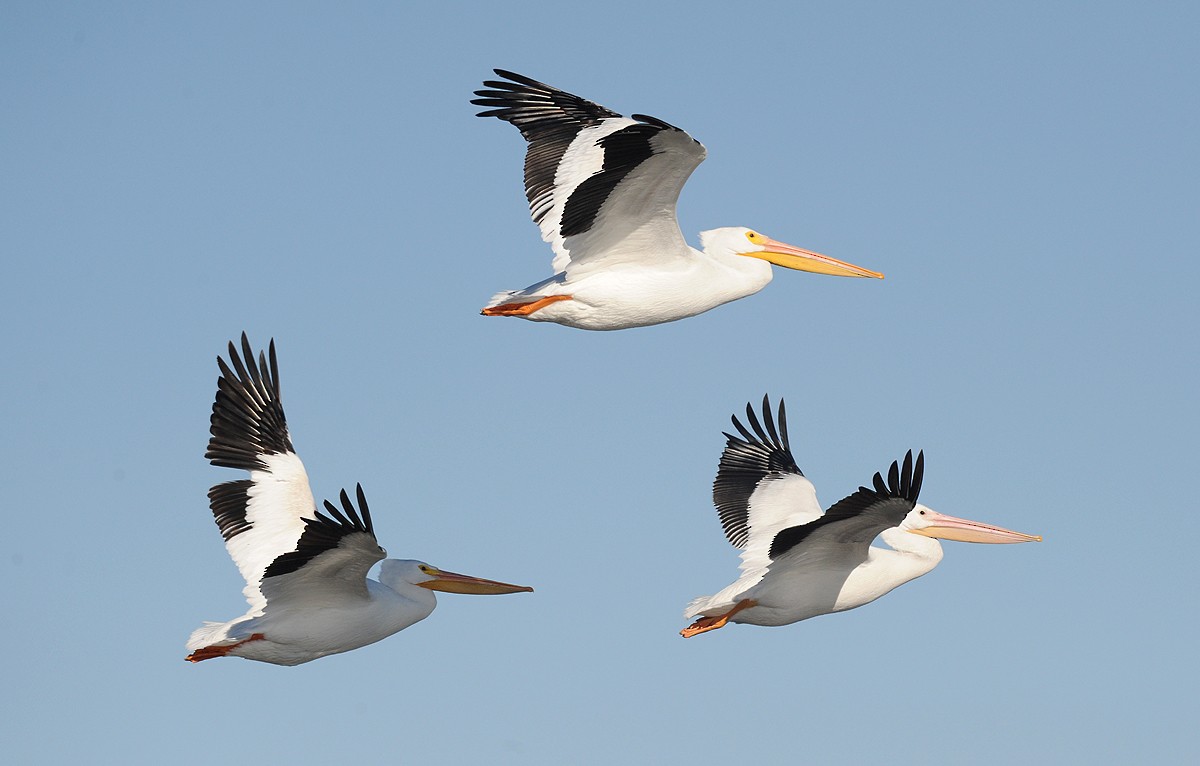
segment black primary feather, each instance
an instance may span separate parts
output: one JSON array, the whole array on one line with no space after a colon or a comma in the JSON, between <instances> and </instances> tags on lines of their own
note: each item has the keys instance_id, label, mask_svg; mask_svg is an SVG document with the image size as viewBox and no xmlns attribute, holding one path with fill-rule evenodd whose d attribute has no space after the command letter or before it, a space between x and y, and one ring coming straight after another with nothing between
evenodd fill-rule
<instances>
[{"instance_id":1,"label":"black primary feather","mask_svg":"<svg viewBox=\"0 0 1200 766\"><path fill-rule=\"evenodd\" d=\"M228 347L231 366L218 356L218 365L221 371L210 420L210 439L205 456L215 465L253 471L268 470L262 456L293 451L281 402L277 359L273 339L269 346L269 358L260 352L257 364L246 334L241 334L241 355L231 341ZM253 480L243 479L215 485L209 491L210 510L225 542L253 527L245 518Z\"/></svg>"},{"instance_id":2,"label":"black primary feather","mask_svg":"<svg viewBox=\"0 0 1200 766\"><path fill-rule=\"evenodd\" d=\"M327 499L323 502L328 515L316 510L314 519L304 518L305 529L299 539L295 550L277 557L266 569L264 578L279 576L295 572L321 554L337 548L343 538L356 533L366 534L375 539L372 521L362 488L360 483L355 489L361 514L357 512L346 491L342 489L340 495L341 511Z\"/></svg>"},{"instance_id":3,"label":"black primary feather","mask_svg":"<svg viewBox=\"0 0 1200 766\"><path fill-rule=\"evenodd\" d=\"M239 533L249 530L253 527L246 519L247 506L249 499L248 493L254 482L248 478L215 485L208 492L210 507L223 539L227 542Z\"/></svg>"},{"instance_id":4,"label":"black primary feather","mask_svg":"<svg viewBox=\"0 0 1200 766\"><path fill-rule=\"evenodd\" d=\"M651 116L636 113L631 115L631 118L662 129L678 131L683 132L682 129L665 121Z\"/></svg>"},{"instance_id":5,"label":"black primary feather","mask_svg":"<svg viewBox=\"0 0 1200 766\"><path fill-rule=\"evenodd\" d=\"M735 415L730 419L742 438L725 433L727 443L720 459L717 475L713 485L713 500L727 538L735 547L742 548L747 544L749 533L748 520L749 498L765 479L782 477L790 474L804 476L794 460L788 441L784 400L780 400L778 413L779 427L778 431L772 417L768 394L764 395L762 406L764 427L759 421L751 405L747 403L746 414L751 430L742 425Z\"/></svg>"},{"instance_id":6,"label":"black primary feather","mask_svg":"<svg viewBox=\"0 0 1200 766\"><path fill-rule=\"evenodd\" d=\"M579 184L571 194L564 205L559 229L561 236L566 237L583 233L590 230L601 208L618 184L623 180L639 165L654 154L651 139L661 131L648 125L632 125L602 138L598 143L604 150L604 159L602 169Z\"/></svg>"},{"instance_id":7,"label":"black primary feather","mask_svg":"<svg viewBox=\"0 0 1200 766\"><path fill-rule=\"evenodd\" d=\"M910 449L904 458L903 469L895 460L891 465L887 484L878 471L873 478L873 488L860 487L858 491L831 506L821 518L806 524L782 530L775 536L770 549L770 557L774 559L792 549L814 532L826 526L857 517L870 510L881 511L889 524L880 530L900 524L904 517L915 507L923 478L923 452L919 452L914 466L912 453Z\"/></svg>"},{"instance_id":8,"label":"black primary feather","mask_svg":"<svg viewBox=\"0 0 1200 766\"><path fill-rule=\"evenodd\" d=\"M516 126L528 143L524 172L526 193L534 222L540 224L553 205L553 194L558 167L566 151L581 130L622 115L596 103L546 84L507 70L495 69L495 73L508 81L486 81L470 103L490 108L478 113L479 117L495 117ZM589 229L600 206L615 186L640 162L651 154L648 144L649 136L663 130L680 130L668 123L645 115L633 115L643 124L629 127L642 129L630 137L612 138L630 128L606 137L614 139L610 144L600 141L605 149L604 168L578 187L565 204L561 235L565 237L585 232ZM641 156L635 162L631 156Z\"/></svg>"},{"instance_id":9,"label":"black primary feather","mask_svg":"<svg viewBox=\"0 0 1200 766\"><path fill-rule=\"evenodd\" d=\"M261 456L295 451L288 435L285 415L281 404L278 368L273 338L269 345L269 359L260 351L257 365L245 332L241 335L242 357L231 341L228 348L232 369L221 357L217 359L221 374L210 420L210 439L205 456L213 465L248 470L268 470Z\"/></svg>"}]
</instances>

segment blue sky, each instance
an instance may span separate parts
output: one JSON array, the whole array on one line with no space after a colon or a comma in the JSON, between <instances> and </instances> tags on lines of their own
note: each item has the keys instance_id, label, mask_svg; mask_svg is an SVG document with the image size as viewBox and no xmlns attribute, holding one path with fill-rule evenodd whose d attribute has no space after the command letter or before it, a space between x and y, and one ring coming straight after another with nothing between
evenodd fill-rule
<instances>
[{"instance_id":1,"label":"blue sky","mask_svg":"<svg viewBox=\"0 0 1200 766\"><path fill-rule=\"evenodd\" d=\"M752 763L1183 762L1194 758L1196 463L1198 153L1196 10L1185 3L722 3L298 4L12 3L0 8L0 322L5 340L2 453L6 490L3 661L6 750L22 761L91 761L115 755L180 763L260 760L547 764L664 763L735 757ZM737 224L886 273L884 282L781 273L761 294L683 322L612 334L477 316L490 294L548 277L550 254L528 217L519 177L524 143L509 125L476 118L468 99L493 67L511 68L625 112L647 113L688 129L710 152L681 197L680 226L693 244L700 230ZM256 345L277 339L288 421L319 498L362 481L390 554L538 588L536 594L487 599L445 595L432 618L367 649L290 669L239 661L185 664L183 642L198 622L242 614L241 584L206 508L207 487L240 476L203 461L218 353L244 329ZM994 547L950 543L936 571L865 608L777 629L736 626L684 642L682 606L731 582L738 562L712 510L710 489L729 416L766 393L787 398L795 456L828 506L914 447L926 450L923 501L940 511L1046 536L1044 544Z\"/></svg>"}]
</instances>

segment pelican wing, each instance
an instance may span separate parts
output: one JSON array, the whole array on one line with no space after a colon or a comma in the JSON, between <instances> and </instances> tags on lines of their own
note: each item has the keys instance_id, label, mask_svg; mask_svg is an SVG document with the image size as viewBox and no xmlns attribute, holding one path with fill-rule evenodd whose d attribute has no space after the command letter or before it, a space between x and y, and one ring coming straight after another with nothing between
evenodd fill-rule
<instances>
[{"instance_id":1,"label":"pelican wing","mask_svg":"<svg viewBox=\"0 0 1200 766\"><path fill-rule=\"evenodd\" d=\"M746 409L748 429L734 416L731 421L742 438L726 433L727 443L721 457L713 489L713 498L726 536L733 545L741 549L741 581L748 586L762 578L771 562L770 549L773 541L781 530L811 523L820 518L822 511L812 484L799 469L790 450L784 401L779 402L777 430L768 397L763 397L761 423L749 403Z\"/></svg>"},{"instance_id":2,"label":"pelican wing","mask_svg":"<svg viewBox=\"0 0 1200 766\"><path fill-rule=\"evenodd\" d=\"M293 550L274 559L265 571L261 589L268 603L285 599L291 602L302 601L307 605L342 604L350 597L367 598L366 576L369 569L387 555L376 539L368 506L361 485L356 485L359 513L343 488L340 495L342 511L328 501L324 502L326 513L315 511L312 518L304 518L305 529Z\"/></svg>"},{"instance_id":3,"label":"pelican wing","mask_svg":"<svg viewBox=\"0 0 1200 766\"><path fill-rule=\"evenodd\" d=\"M860 487L858 491L833 505L823 516L807 523L780 530L774 535L769 548L769 558L773 561L785 556L837 556L865 561L871 543L882 531L899 525L916 504L923 477L923 453L918 454L914 464L911 449L904 458L903 468L896 462L892 463L886 484L880 473L875 474L872 488Z\"/></svg>"},{"instance_id":4,"label":"pelican wing","mask_svg":"<svg viewBox=\"0 0 1200 766\"><path fill-rule=\"evenodd\" d=\"M294 451L281 402L277 360L273 340L269 347L269 358L260 351L257 364L245 333L241 336L241 356L232 341L229 345L229 364L218 358L221 374L212 411L209 443L205 456L214 465L250 471L250 478L218 484L209 491L210 507L229 553L247 583L243 592L251 606L251 614L260 614L267 604L263 588L264 578L289 574L310 562L314 565L327 560L319 557L322 544L328 549L333 521L318 514L303 463ZM373 537L368 520L353 527L353 531ZM338 546L362 545L355 541L339 539Z\"/></svg>"},{"instance_id":5,"label":"pelican wing","mask_svg":"<svg viewBox=\"0 0 1200 766\"><path fill-rule=\"evenodd\" d=\"M675 208L681 188L706 155L704 147L679 128L652 117L636 114L630 119L590 101L513 72L497 69L495 73L506 80L485 82L473 104L490 108L478 116L493 116L517 126L528 143L525 165L525 187L532 217L554 252L553 269L557 273L573 267L595 266L600 260L607 266L621 260L645 260L647 254L634 247L627 252L616 246L631 237L657 245L651 257L674 257L689 251L677 222Z\"/></svg>"}]
</instances>

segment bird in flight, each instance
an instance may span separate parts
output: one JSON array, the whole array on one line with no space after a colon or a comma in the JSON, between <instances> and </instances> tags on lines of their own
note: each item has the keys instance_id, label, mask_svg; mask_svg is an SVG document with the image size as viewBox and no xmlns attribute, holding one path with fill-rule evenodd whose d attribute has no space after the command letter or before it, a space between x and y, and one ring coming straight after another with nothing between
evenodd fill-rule
<instances>
[{"instance_id":1,"label":"bird in flight","mask_svg":"<svg viewBox=\"0 0 1200 766\"><path fill-rule=\"evenodd\" d=\"M389 559L377 540L363 488L358 485L353 499L343 488L337 504L325 500L323 512L316 507L304 466L293 447L280 397L279 376L274 340L256 363L250 343L243 332L240 356L232 341L228 347L229 363L218 357L220 375L212 414L207 457L213 465L249 471L249 478L214 485L209 492L210 507L228 551L246 582L243 592L250 605L246 615L227 622L208 622L193 632L187 644L190 663L229 655L281 665L294 665L371 644L425 619L437 606L434 591L497 595L533 589L454 573L420 561ZM369 569L382 560L378 581L367 577Z\"/></svg>"},{"instance_id":2,"label":"bird in flight","mask_svg":"<svg viewBox=\"0 0 1200 766\"><path fill-rule=\"evenodd\" d=\"M471 103L488 108L478 116L496 117L517 127L528 143L524 169L525 187L532 217L554 252L551 277L519 290L496 293L481 313L487 316L510 316L592 330L613 330L658 324L689 317L757 292L773 279L772 265L834 276L882 278L880 273L778 241L747 227L724 227L700 233L702 251L687 245L676 218L676 203L686 180L707 155L704 147L684 131L657 118L636 114L629 119L600 105L516 73L496 69L502 80L487 81Z\"/></svg>"},{"instance_id":3,"label":"bird in flight","mask_svg":"<svg viewBox=\"0 0 1200 766\"><path fill-rule=\"evenodd\" d=\"M823 512L814 488L796 464L789 446L785 406L780 400L777 428L768 399L763 397L761 422L750 405L746 407L747 428L734 416L731 420L740 437L728 433L713 489L714 502L728 540L741 551L741 577L717 594L693 599L684 616L697 619L680 633L686 638L723 627L730 622L777 627L820 615L857 608L934 569L944 556L937 538L974 543L1017 543L1039 541L1043 538L942 514L916 501L923 485L924 457L907 452L902 464L893 461L886 480L877 472L870 487L863 487ZM888 548L870 545L879 536Z\"/></svg>"}]
</instances>

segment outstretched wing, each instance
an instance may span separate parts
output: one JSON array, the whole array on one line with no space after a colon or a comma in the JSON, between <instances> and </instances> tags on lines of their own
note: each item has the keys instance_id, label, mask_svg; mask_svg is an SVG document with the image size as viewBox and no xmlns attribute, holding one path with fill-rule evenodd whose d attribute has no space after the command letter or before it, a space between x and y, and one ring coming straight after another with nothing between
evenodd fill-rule
<instances>
[{"instance_id":1,"label":"outstretched wing","mask_svg":"<svg viewBox=\"0 0 1200 766\"><path fill-rule=\"evenodd\" d=\"M493 116L517 126L528 143L525 165L525 187L532 217L555 254L552 265L555 272L601 260L608 266L616 259L642 260L655 254L615 251L613 247L635 233L666 243L675 240L678 246L663 252L687 252L687 246L679 229L675 209L684 182L707 155L703 146L682 130L653 117L635 114L631 120L595 103L540 82L506 70L495 70L505 80L487 81L471 103L489 108L477 116Z\"/></svg>"},{"instance_id":2,"label":"outstretched wing","mask_svg":"<svg viewBox=\"0 0 1200 766\"><path fill-rule=\"evenodd\" d=\"M780 530L793 526L807 524L821 517L822 511L812 484L799 469L790 450L784 401L780 400L778 412L778 430L772 416L769 397L765 395L762 402L762 423L749 403L745 409L749 429L734 416L731 421L742 438L726 433L727 443L721 457L713 489L713 499L727 537L733 545L741 549L741 581L764 574L771 561L769 553L772 541Z\"/></svg>"},{"instance_id":3,"label":"outstretched wing","mask_svg":"<svg viewBox=\"0 0 1200 766\"><path fill-rule=\"evenodd\" d=\"M364 505L365 522L335 514L333 520L318 514L304 466L292 445L280 396L278 367L273 339L267 354L259 353L257 363L245 332L241 337L241 356L232 342L228 345L229 363L218 357L220 375L210 423L211 436L205 456L214 465L247 470L251 477L216 485L209 490L210 507L230 555L246 582L243 592L255 614L265 608L264 579L289 574L311 562L337 538L336 546L352 535L367 537L378 550ZM345 544L365 549L366 545L352 540ZM334 527L344 531L334 536ZM365 581L357 584L365 592ZM364 578L369 563L361 570Z\"/></svg>"},{"instance_id":4,"label":"outstretched wing","mask_svg":"<svg viewBox=\"0 0 1200 766\"><path fill-rule=\"evenodd\" d=\"M770 543L769 558L776 560L785 555L805 555L806 549L838 548L843 558L865 560L871 543L883 530L899 525L915 506L923 478L923 452L918 454L914 464L911 449L905 456L902 469L898 462L892 462L886 484L879 472L874 475L872 488L860 487L858 491L835 504L821 517L808 523L780 530Z\"/></svg>"}]
</instances>

